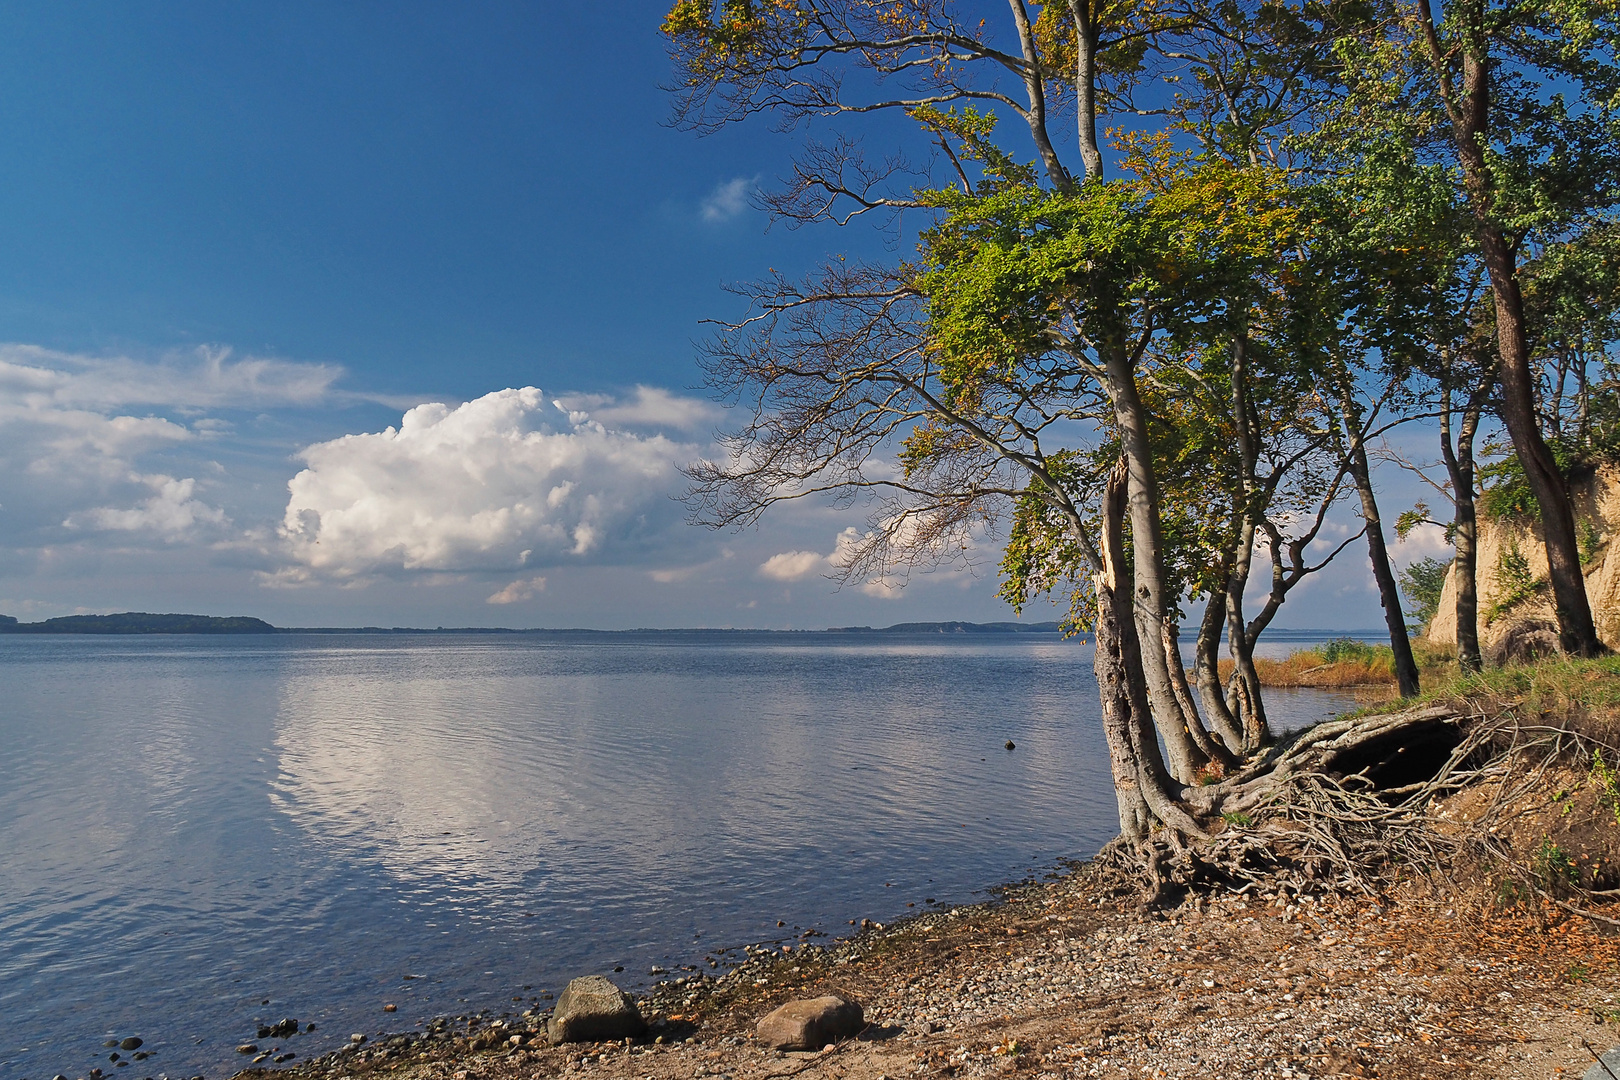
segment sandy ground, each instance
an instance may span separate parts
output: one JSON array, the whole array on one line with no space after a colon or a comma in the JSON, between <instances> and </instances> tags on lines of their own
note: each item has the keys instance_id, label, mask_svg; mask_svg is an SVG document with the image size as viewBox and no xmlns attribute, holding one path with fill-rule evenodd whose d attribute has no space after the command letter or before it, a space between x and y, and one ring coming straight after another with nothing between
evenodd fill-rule
<instances>
[{"instance_id":1,"label":"sandy ground","mask_svg":"<svg viewBox=\"0 0 1620 1080\"><path fill-rule=\"evenodd\" d=\"M911 1077L1334 1077L1547 1077L1583 1075L1598 1052L1620 1044L1620 939L1598 934L1588 921L1547 911L1458 910L1419 889L1396 899L1240 896L1203 897L1169 911L1144 912L1101 896L1084 869L1061 878L1009 888L998 903L924 913L903 924L869 929L848 941L761 947L740 967L678 971L641 1003L657 1042L544 1046L541 1014L436 1024L274 1071L308 1076L454 1080L709 1078L716 1080L900 1080ZM813 1054L771 1052L751 1038L757 1018L785 1000L839 991L864 1005L868 1027L860 1037Z\"/></svg>"}]
</instances>

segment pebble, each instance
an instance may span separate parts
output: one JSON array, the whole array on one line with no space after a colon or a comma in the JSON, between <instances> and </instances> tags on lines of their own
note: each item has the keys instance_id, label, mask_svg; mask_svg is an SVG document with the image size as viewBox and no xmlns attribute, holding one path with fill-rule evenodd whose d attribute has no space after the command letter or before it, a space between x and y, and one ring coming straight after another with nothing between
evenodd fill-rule
<instances>
[{"instance_id":1,"label":"pebble","mask_svg":"<svg viewBox=\"0 0 1620 1080\"><path fill-rule=\"evenodd\" d=\"M119 1044L120 1048L127 1051L132 1051L140 1048L143 1044L143 1040L135 1036L131 1036L123 1039Z\"/></svg>"},{"instance_id":2,"label":"pebble","mask_svg":"<svg viewBox=\"0 0 1620 1080\"><path fill-rule=\"evenodd\" d=\"M390 1013L397 1011L397 1005L390 1003L383 1006L383 1011Z\"/></svg>"}]
</instances>

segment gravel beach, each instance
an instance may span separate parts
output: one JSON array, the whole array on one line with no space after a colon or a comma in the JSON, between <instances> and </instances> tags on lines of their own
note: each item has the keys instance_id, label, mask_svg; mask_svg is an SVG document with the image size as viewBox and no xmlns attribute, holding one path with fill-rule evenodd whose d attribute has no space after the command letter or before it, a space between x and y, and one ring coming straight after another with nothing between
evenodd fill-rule
<instances>
[{"instance_id":1,"label":"gravel beach","mask_svg":"<svg viewBox=\"0 0 1620 1080\"><path fill-rule=\"evenodd\" d=\"M249 1069L239 1077L280 1075L448 1080L711 1078L715 1080L899 1080L903 1077L1280 1077L1581 1077L1599 1052L1620 1043L1620 940L1597 934L1589 921L1544 911L1461 910L1422 888L1378 900L1226 894L1192 898L1179 908L1147 912L1105 893L1085 867L1055 879L1008 887L994 903L923 913L898 925L868 928L843 942L756 946L747 961L730 969L702 964L674 973L638 1003L652 1027L643 1042L545 1045L542 1012L433 1023L275 1070ZM784 1001L837 992L863 1004L867 1026L860 1036L814 1053L774 1052L753 1038L757 1019Z\"/></svg>"}]
</instances>

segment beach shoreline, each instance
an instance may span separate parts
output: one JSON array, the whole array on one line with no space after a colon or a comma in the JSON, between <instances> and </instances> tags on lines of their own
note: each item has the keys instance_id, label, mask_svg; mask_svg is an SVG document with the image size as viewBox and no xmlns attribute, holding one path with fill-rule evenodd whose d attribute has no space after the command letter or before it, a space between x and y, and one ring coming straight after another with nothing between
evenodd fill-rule
<instances>
[{"instance_id":1,"label":"beach shoreline","mask_svg":"<svg viewBox=\"0 0 1620 1080\"><path fill-rule=\"evenodd\" d=\"M531 1078L768 1080L793 1075L841 1080L898 1080L901 1076L1131 1077L1518 1077L1580 1076L1599 1052L1620 1041L1620 941L1594 933L1591 923L1553 911L1466 913L1444 895L1414 885L1382 898L1239 894L1192 895L1180 907L1145 912L1083 865L1050 879L1004 886L992 902L928 911L824 945L811 938L788 948L753 946L748 960L724 973L698 966L679 972L637 1001L650 1026L644 1042L546 1044L543 1013L430 1022L415 1030L376 1038L281 1068L248 1067L236 1080L274 1076L403 1080L527 1080ZM773 1051L754 1038L754 1023L778 1004L837 992L864 1005L866 1031L816 1054Z\"/></svg>"}]
</instances>

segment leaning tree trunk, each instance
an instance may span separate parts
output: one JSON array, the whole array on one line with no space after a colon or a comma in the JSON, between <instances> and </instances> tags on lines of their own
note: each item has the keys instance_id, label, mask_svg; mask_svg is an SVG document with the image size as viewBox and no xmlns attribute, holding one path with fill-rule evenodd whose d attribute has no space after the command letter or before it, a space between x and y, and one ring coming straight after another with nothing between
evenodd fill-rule
<instances>
[{"instance_id":1,"label":"leaning tree trunk","mask_svg":"<svg viewBox=\"0 0 1620 1080\"><path fill-rule=\"evenodd\" d=\"M1225 606L1228 622L1228 643L1235 664L1227 697L1230 712L1240 718L1242 729L1242 750L1250 754L1271 741L1258 674L1253 663L1253 640L1248 634L1243 615L1243 596L1251 573L1258 512L1258 486L1255 476L1258 454L1255 420L1247 392L1248 365L1246 332L1235 333L1230 355L1231 415L1238 453L1241 502L1241 515L1238 522L1238 540L1227 581Z\"/></svg>"},{"instance_id":2,"label":"leaning tree trunk","mask_svg":"<svg viewBox=\"0 0 1620 1080\"><path fill-rule=\"evenodd\" d=\"M1351 471L1360 496L1366 527L1365 532L1374 579L1377 585L1394 656L1394 663L1400 696L1413 697L1419 692L1419 676L1404 618L1397 585L1392 569L1382 528L1364 446L1356 434L1351 450L1352 464Z\"/></svg>"},{"instance_id":3,"label":"leaning tree trunk","mask_svg":"<svg viewBox=\"0 0 1620 1080\"><path fill-rule=\"evenodd\" d=\"M1211 762L1224 770L1234 767L1238 760L1221 739L1215 738L1203 722L1193 696L1179 647L1179 629L1167 618L1164 623L1163 646L1173 688L1182 712L1186 718L1189 733L1200 750Z\"/></svg>"},{"instance_id":4,"label":"leaning tree trunk","mask_svg":"<svg viewBox=\"0 0 1620 1080\"><path fill-rule=\"evenodd\" d=\"M1348 440L1347 463L1360 497L1372 572L1377 586L1394 657L1394 664L1400 696L1411 697L1419 692L1419 674L1404 619L1398 587L1392 568L1371 478L1360 411L1356 406L1351 388L1347 384L1340 387L1342 418Z\"/></svg>"},{"instance_id":5,"label":"leaning tree trunk","mask_svg":"<svg viewBox=\"0 0 1620 1080\"><path fill-rule=\"evenodd\" d=\"M1246 586L1253 553L1255 526L1252 515L1245 514L1240 533L1241 539L1233 570L1228 579L1226 590L1226 607L1228 647L1234 666L1227 692L1230 712L1240 719L1242 726L1242 745L1244 753L1252 753L1271 742L1271 735L1265 711L1258 673L1253 660L1254 639L1249 633L1243 615L1243 593Z\"/></svg>"},{"instance_id":6,"label":"leaning tree trunk","mask_svg":"<svg viewBox=\"0 0 1620 1080\"><path fill-rule=\"evenodd\" d=\"M1226 700L1219 677L1219 645L1226 614L1226 595L1224 589L1211 590L1200 625L1195 647L1194 678L1204 707L1216 734L1231 751L1240 752L1243 746L1242 731Z\"/></svg>"}]
</instances>

